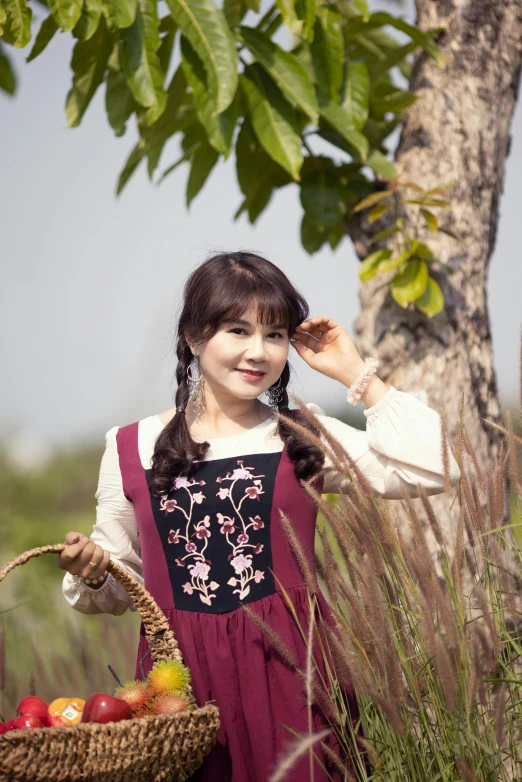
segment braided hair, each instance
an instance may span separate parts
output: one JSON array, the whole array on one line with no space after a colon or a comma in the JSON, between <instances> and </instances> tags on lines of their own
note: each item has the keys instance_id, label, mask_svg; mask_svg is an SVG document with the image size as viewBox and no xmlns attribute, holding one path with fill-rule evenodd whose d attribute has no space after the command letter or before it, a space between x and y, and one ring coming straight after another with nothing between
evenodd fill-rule
<instances>
[{"instance_id":1,"label":"braided hair","mask_svg":"<svg viewBox=\"0 0 522 782\"><path fill-rule=\"evenodd\" d=\"M305 300L280 269L266 259L253 253L240 251L213 255L192 272L185 285L182 311L179 318L176 351L178 361L176 369L177 389L175 399L176 413L157 438L152 463L151 493L157 496L168 493L176 477L186 474L194 463L203 460L210 446L209 442L196 442L191 436L184 413L189 401L189 388L187 371L193 357L189 344L207 341L216 333L223 318L237 320L248 307L251 301L255 300L260 320L264 324L286 323L290 334L308 317L309 309ZM308 480L323 467L324 457L320 449L307 438L289 425L288 421L299 423L319 437L319 429L299 409L290 409L287 388L290 378L290 367L287 360L280 378L281 400L276 407L279 414L278 432L294 465L296 479Z\"/></svg>"}]
</instances>

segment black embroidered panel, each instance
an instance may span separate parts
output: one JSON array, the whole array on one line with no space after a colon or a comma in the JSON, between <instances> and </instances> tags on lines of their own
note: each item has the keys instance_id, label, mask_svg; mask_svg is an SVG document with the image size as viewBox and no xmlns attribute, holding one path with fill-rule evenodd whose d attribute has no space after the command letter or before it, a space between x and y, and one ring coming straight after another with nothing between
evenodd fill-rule
<instances>
[{"instance_id":1,"label":"black embroidered panel","mask_svg":"<svg viewBox=\"0 0 522 782\"><path fill-rule=\"evenodd\" d=\"M282 452L258 454L202 462L192 468L187 476L175 479L172 491L161 497L151 496L153 513L167 562L176 609L210 613L227 612L271 594L275 591L274 579L270 571L272 567L270 520L275 479ZM149 485L152 471L146 472Z\"/></svg>"}]
</instances>

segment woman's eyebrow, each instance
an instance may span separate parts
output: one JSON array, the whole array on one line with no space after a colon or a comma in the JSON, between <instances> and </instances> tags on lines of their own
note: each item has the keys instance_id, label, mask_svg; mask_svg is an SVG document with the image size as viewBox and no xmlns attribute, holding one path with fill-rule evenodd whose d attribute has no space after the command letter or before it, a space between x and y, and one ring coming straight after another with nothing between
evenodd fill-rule
<instances>
[{"instance_id":1,"label":"woman's eyebrow","mask_svg":"<svg viewBox=\"0 0 522 782\"><path fill-rule=\"evenodd\" d=\"M224 321L228 323L233 323L245 326L252 327L251 323L245 320L241 319L232 319ZM269 328L278 329L284 329L288 328L285 325L281 324L278 324L274 325L270 325Z\"/></svg>"}]
</instances>

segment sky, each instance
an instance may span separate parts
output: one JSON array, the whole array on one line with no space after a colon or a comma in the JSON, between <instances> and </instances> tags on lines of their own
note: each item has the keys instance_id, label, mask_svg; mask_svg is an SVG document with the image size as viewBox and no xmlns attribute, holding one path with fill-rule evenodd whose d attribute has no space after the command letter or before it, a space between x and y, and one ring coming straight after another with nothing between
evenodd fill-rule
<instances>
[{"instance_id":1,"label":"sky","mask_svg":"<svg viewBox=\"0 0 522 782\"><path fill-rule=\"evenodd\" d=\"M296 185L278 192L254 227L244 215L235 223L232 218L241 200L233 157L216 168L188 212L184 204L188 167L181 167L158 187L149 182L144 167L136 173L121 196L115 197L115 182L137 135L131 127L123 138L115 138L106 119L102 89L98 91L79 128L67 129L63 104L70 84L70 35L56 36L44 54L28 65L25 60L28 50L13 52L20 85L14 100L0 94L0 312L2 381L0 385L0 438L21 461L39 461L55 447L103 442L104 433L113 425L123 425L166 409L173 404L173 336L182 286L189 273L213 251L247 249L262 253L280 267L308 299L312 314L328 314L350 331L359 311L358 261L348 239L334 252L328 248L310 257L300 245L299 232L302 211ZM495 361L503 407L518 399L522 274L519 227L521 200L519 184L522 174L522 110L519 103L514 120L496 247L489 270L488 293ZM344 387L308 368L295 354L293 392L335 414L346 407ZM164 169L177 158L177 140L167 145L161 164Z\"/></svg>"}]
</instances>

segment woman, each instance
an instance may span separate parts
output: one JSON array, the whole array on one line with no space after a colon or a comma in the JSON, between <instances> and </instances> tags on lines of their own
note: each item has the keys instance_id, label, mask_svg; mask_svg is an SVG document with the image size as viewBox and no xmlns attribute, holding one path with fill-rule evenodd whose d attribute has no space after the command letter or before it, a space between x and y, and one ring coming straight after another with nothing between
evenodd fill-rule
<instances>
[{"instance_id":1,"label":"woman","mask_svg":"<svg viewBox=\"0 0 522 782\"><path fill-rule=\"evenodd\" d=\"M194 694L200 705L211 699L219 706L222 724L217 743L202 769L201 778L213 782L266 782L277 757L293 737L289 730L308 733L307 708L301 679L282 661L267 638L241 608L248 603L281 637L304 667L306 648L281 590L287 592L304 627L307 623L307 590L279 517L284 511L312 562L316 509L299 481L317 476L316 488L325 492L342 492L348 478L330 470L322 477L324 458L319 448L274 413L274 409L308 428L313 427L301 411L288 409L289 345L311 367L346 386L352 404L363 399L368 426L365 433L324 415L314 404L310 409L357 463L377 496L401 498L400 481L414 497L419 482L430 495L444 491L439 415L417 399L386 385L375 375L376 360L362 361L345 329L328 317L309 318L306 302L276 265L252 253L238 252L214 255L193 272L186 284L178 330L175 408L108 432L97 493L97 518L91 538L69 532L58 566L67 571L63 587L66 600L79 612L120 614L134 608L123 588L105 571L110 557L128 569L151 593L168 618L192 675ZM288 778L306 780L310 769L307 758ZM460 480L459 467L450 455L451 484ZM148 651L142 628L138 659ZM327 777L317 764L315 782ZM269 405L258 398L268 391ZM321 611L329 613L320 595ZM314 725L322 725L319 712Z\"/></svg>"}]
</instances>

